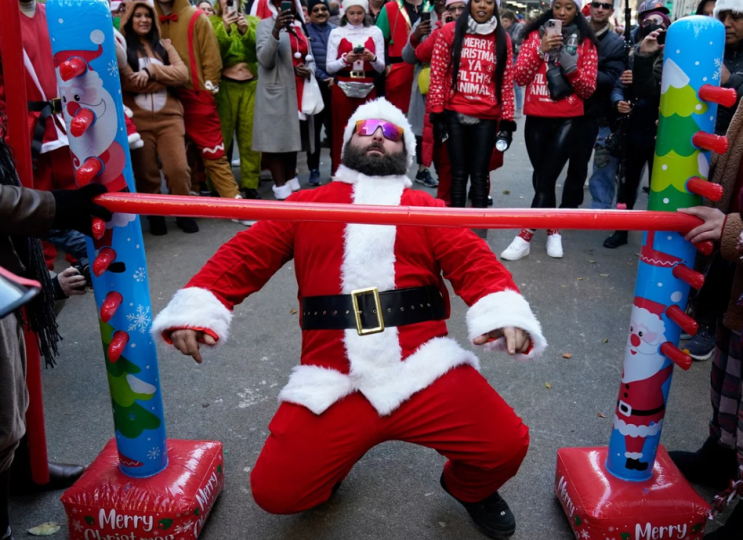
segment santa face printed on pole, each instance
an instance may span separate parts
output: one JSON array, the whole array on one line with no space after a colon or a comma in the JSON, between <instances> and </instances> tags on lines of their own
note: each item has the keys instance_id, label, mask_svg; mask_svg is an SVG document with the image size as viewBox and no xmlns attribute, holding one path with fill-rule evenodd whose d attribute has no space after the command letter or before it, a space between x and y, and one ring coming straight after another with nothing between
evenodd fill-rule
<instances>
[{"instance_id":1,"label":"santa face printed on pole","mask_svg":"<svg viewBox=\"0 0 743 540\"><path fill-rule=\"evenodd\" d=\"M643 447L647 438L660 434L665 411L663 386L672 373L672 365L659 351L660 346L666 341L665 326L662 318L666 305L636 296L631 316L631 324L615 418L614 426L625 438L626 450L625 455L627 468L642 471L648 469L648 462L643 460Z\"/></svg>"},{"instance_id":2,"label":"santa face printed on pole","mask_svg":"<svg viewBox=\"0 0 743 540\"><path fill-rule=\"evenodd\" d=\"M73 155L73 162L76 170L91 157L99 159L104 168L94 180L104 185L112 192L120 191L127 187L123 172L126 165L126 158L123 148L115 139L118 127L116 107L113 97L104 87L102 77L91 67L91 62L101 56L104 33L96 29L90 35L91 41L98 46L95 50L72 50L59 51L54 55L54 59L65 121L68 123L85 108L94 114L94 123L79 136L69 133L70 148ZM59 75L59 64L73 58L81 59L88 65L85 73L65 82Z\"/></svg>"}]
</instances>

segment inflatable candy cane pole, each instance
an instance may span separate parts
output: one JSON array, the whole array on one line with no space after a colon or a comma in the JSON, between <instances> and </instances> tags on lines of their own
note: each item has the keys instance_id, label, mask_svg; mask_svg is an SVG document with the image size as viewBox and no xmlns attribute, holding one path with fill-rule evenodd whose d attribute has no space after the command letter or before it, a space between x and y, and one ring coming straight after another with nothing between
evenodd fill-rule
<instances>
[{"instance_id":1,"label":"inflatable candy cane pole","mask_svg":"<svg viewBox=\"0 0 743 540\"><path fill-rule=\"evenodd\" d=\"M658 538L703 539L709 506L691 487L659 443L674 364L688 370L692 359L676 347L682 329L691 334L697 332L698 324L684 313L690 286L701 288L705 278L692 269L697 249L706 253L711 247L707 242L693 247L679 232L648 231L644 234L622 375L609 447L563 448L558 451L554 490L578 539L644 540ZM719 88L725 35L723 25L714 18L695 16L679 20L669 28L664 51L659 124L648 210L674 213L680 208L700 205L703 197L718 201L722 195L721 189L707 181L711 149L720 154L727 151L727 139L713 135L717 104L733 105L735 98L734 91Z\"/></svg>"},{"instance_id":2,"label":"inflatable candy cane pole","mask_svg":"<svg viewBox=\"0 0 743 540\"><path fill-rule=\"evenodd\" d=\"M133 477L146 477L156 474L165 468L168 462L156 350L150 335L151 311L143 239L138 215L118 213L108 224L96 223L96 239L88 240L96 302L100 312L100 323L112 402L121 471ZM46 5L54 62L78 185L96 182L106 186L110 192L135 191L129 153L111 18L107 3L102 1L50 0Z\"/></svg>"}]
</instances>

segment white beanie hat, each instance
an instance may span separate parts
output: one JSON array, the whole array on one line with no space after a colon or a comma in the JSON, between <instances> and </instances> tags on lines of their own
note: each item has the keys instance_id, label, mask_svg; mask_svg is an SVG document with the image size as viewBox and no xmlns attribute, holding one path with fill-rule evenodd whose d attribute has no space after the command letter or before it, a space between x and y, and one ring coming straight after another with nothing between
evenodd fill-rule
<instances>
[{"instance_id":1,"label":"white beanie hat","mask_svg":"<svg viewBox=\"0 0 743 540\"><path fill-rule=\"evenodd\" d=\"M583 3L582 0L571 0L572 2L576 4L578 12L579 10L580 12L583 7ZM552 7L555 1L556 0L551 0L551 7Z\"/></svg>"},{"instance_id":2,"label":"white beanie hat","mask_svg":"<svg viewBox=\"0 0 743 540\"><path fill-rule=\"evenodd\" d=\"M743 1L739 0L718 0L715 5L713 15L716 19L719 13L725 11L732 11L738 13L743 13Z\"/></svg>"},{"instance_id":3,"label":"white beanie hat","mask_svg":"<svg viewBox=\"0 0 743 540\"><path fill-rule=\"evenodd\" d=\"M344 14L350 7L357 6L362 7L365 13L369 14L368 0L344 0L342 3L342 13Z\"/></svg>"},{"instance_id":4,"label":"white beanie hat","mask_svg":"<svg viewBox=\"0 0 743 540\"><path fill-rule=\"evenodd\" d=\"M346 146L354 134L356 123L361 120L367 120L372 119L385 120L394 124L404 130L403 137L404 144L407 157L407 163L408 169L412 166L415 160L416 150L416 140L411 126L403 112L384 98L379 98L362 105L356 110L349 120L344 130L342 156Z\"/></svg>"}]
</instances>

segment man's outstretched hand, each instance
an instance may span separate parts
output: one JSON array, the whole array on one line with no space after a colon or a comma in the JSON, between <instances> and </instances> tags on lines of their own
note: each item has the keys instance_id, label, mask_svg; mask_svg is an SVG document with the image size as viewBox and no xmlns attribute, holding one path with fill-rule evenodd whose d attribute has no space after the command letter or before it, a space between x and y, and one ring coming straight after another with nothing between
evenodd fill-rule
<instances>
[{"instance_id":1,"label":"man's outstretched hand","mask_svg":"<svg viewBox=\"0 0 743 540\"><path fill-rule=\"evenodd\" d=\"M483 345L491 341L496 340L502 337L505 338L506 345L506 349L511 356L517 353L527 354L531 348L531 340L529 334L525 331L519 328L509 327L502 327L504 328L494 330L475 338L473 342L476 345Z\"/></svg>"},{"instance_id":2,"label":"man's outstretched hand","mask_svg":"<svg viewBox=\"0 0 743 540\"><path fill-rule=\"evenodd\" d=\"M183 329L172 332L171 336L171 340L173 344L182 354L190 356L198 363L202 363L202 358L200 352L200 347L199 343L203 343L212 346L216 344L216 340L210 335L204 332L190 329Z\"/></svg>"}]
</instances>

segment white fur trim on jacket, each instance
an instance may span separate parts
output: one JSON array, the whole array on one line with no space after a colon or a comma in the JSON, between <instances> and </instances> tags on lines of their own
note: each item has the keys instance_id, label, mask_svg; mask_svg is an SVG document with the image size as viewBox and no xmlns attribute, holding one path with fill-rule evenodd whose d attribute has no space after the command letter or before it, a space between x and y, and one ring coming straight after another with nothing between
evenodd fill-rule
<instances>
[{"instance_id":1,"label":"white fur trim on jacket","mask_svg":"<svg viewBox=\"0 0 743 540\"><path fill-rule=\"evenodd\" d=\"M344 131L342 155L355 130L355 123L361 120L374 119L386 120L404 129L404 134L403 138L407 157L407 163L408 169L413 165L416 153L416 140L411 126L403 112L384 98L378 98L362 105L357 109L349 120Z\"/></svg>"},{"instance_id":2,"label":"white fur trim on jacket","mask_svg":"<svg viewBox=\"0 0 743 540\"><path fill-rule=\"evenodd\" d=\"M661 431L663 423L662 419L650 426L629 424L620 419L615 414L614 424L614 428L618 430L621 434L625 436L646 438L657 435Z\"/></svg>"},{"instance_id":3,"label":"white fur trim on jacket","mask_svg":"<svg viewBox=\"0 0 743 540\"><path fill-rule=\"evenodd\" d=\"M531 337L533 346L532 350L528 355L516 354L515 359L529 359L539 356L548 346L539 323L526 300L518 292L511 290L506 290L500 292L489 294L477 301L467 312L467 321L469 337L472 340L491 331L508 326L519 328L529 333ZM485 345L485 350L498 351L505 351L505 339L501 338Z\"/></svg>"},{"instance_id":4,"label":"white fur trim on jacket","mask_svg":"<svg viewBox=\"0 0 743 540\"><path fill-rule=\"evenodd\" d=\"M196 287L190 287L177 291L165 309L160 312L153 322L151 331L155 338L164 341L162 334L168 330L182 328L206 328L214 332L218 337L217 346L224 344L228 338L230 325L233 315L215 295L208 290Z\"/></svg>"},{"instance_id":5,"label":"white fur trim on jacket","mask_svg":"<svg viewBox=\"0 0 743 540\"><path fill-rule=\"evenodd\" d=\"M289 382L279 394L279 401L295 403L306 407L317 415L321 414L334 403L354 391L360 391L377 411L382 416L390 414L412 395L430 386L433 382L453 368L462 365L470 365L479 370L479 363L477 358L472 352L465 350L451 338L442 337L432 339L420 347L404 361L397 360L394 364L378 365L366 364L361 371L355 364L350 375L345 375L333 370L315 366L298 366L293 369Z\"/></svg>"},{"instance_id":6,"label":"white fur trim on jacket","mask_svg":"<svg viewBox=\"0 0 743 540\"><path fill-rule=\"evenodd\" d=\"M738 13L743 13L743 0L718 0L715 5L713 15L717 19L719 13L723 11L732 11Z\"/></svg>"},{"instance_id":7,"label":"white fur trim on jacket","mask_svg":"<svg viewBox=\"0 0 743 540\"><path fill-rule=\"evenodd\" d=\"M377 177L369 177L355 170L349 168L344 165L340 165L332 179L338 181L352 185L354 185L361 181L377 182L381 180L387 181L387 184L393 184L393 180L408 188L412 186L412 182L406 175ZM394 204L399 206L399 201ZM369 204L377 204L375 203L366 203ZM359 202L356 204L363 204Z\"/></svg>"}]
</instances>

